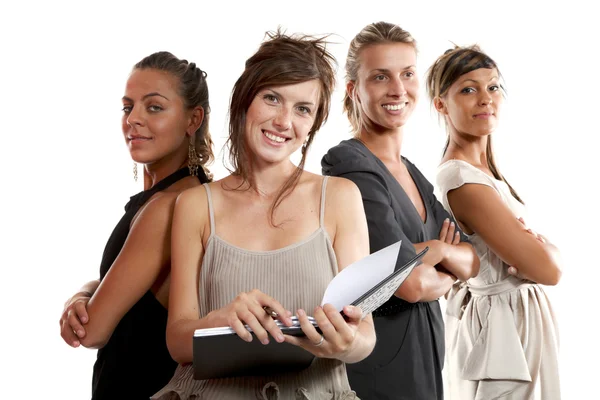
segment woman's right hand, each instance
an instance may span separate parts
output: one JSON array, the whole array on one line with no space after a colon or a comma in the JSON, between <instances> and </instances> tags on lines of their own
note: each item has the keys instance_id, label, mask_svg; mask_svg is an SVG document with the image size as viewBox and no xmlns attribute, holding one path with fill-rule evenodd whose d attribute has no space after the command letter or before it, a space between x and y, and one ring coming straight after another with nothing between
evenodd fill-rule
<instances>
[{"instance_id":1,"label":"woman's right hand","mask_svg":"<svg viewBox=\"0 0 600 400\"><path fill-rule=\"evenodd\" d=\"M440 241L448 244L455 245L460 243L460 234L456 227L455 222L450 222L449 218L446 218L443 223L439 235L439 239Z\"/></svg>"},{"instance_id":2,"label":"woman's right hand","mask_svg":"<svg viewBox=\"0 0 600 400\"><path fill-rule=\"evenodd\" d=\"M61 330L61 336L66 343L71 346L76 348L81 344L79 339L84 337L86 333L85 329L83 325L88 322L89 318L87 311L87 305L92 295L88 292L78 292L65 303L64 309L59 322Z\"/></svg>"},{"instance_id":3,"label":"woman's right hand","mask_svg":"<svg viewBox=\"0 0 600 400\"><path fill-rule=\"evenodd\" d=\"M268 335L270 334L276 341L281 343L285 340L282 331L278 328L274 318L264 310L268 307L276 313L279 320L287 326L292 326L291 318L292 313L284 308L278 301L257 289L247 292L242 292L226 307L214 311L209 314L216 324L221 326L226 325L231 327L239 337L248 342L252 341L252 334L245 328L245 324L249 326L260 341L264 344L268 344L269 340Z\"/></svg>"}]
</instances>

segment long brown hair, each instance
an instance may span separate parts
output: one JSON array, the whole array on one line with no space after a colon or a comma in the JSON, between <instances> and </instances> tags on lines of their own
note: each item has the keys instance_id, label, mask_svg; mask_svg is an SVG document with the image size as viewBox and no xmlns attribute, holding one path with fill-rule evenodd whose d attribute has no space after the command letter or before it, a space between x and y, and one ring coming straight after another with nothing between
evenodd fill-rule
<instances>
[{"instance_id":1,"label":"long brown hair","mask_svg":"<svg viewBox=\"0 0 600 400\"><path fill-rule=\"evenodd\" d=\"M434 62L434 63L427 72L426 87L432 103L435 98L439 98L445 96L452 85L455 82L463 75L480 68L495 69L500 73L496 63L476 45L465 47L457 47L448 50ZM524 204L523 201L501 173L495 161L492 144L491 135L488 135L487 139L486 154L486 161L488 167L496 179L504 181L508 186L513 197ZM448 134L442 155L446 153L450 140ZM504 86L500 86L504 91Z\"/></svg>"},{"instance_id":2,"label":"long brown hair","mask_svg":"<svg viewBox=\"0 0 600 400\"><path fill-rule=\"evenodd\" d=\"M278 30L274 32L266 32L267 39L260 46L257 52L246 61L244 71L236 82L232 91L230 106L229 136L226 144L228 148L232 174L242 179L242 185L255 189L255 183L252 178L250 158L246 144L245 126L246 122L246 113L256 95L264 88L296 84L316 79L320 82L321 87L318 105L314 121L301 152L302 156L297 168L294 173L284 184L278 193L271 207L271 223L273 223L274 210L294 189L303 171L307 152L316 133L328 118L331 95L335 86L335 59L326 48L325 37L317 38L306 35L287 35Z\"/></svg>"},{"instance_id":3,"label":"long brown hair","mask_svg":"<svg viewBox=\"0 0 600 400\"><path fill-rule=\"evenodd\" d=\"M153 69L166 72L179 80L179 93L188 109L192 109L198 106L202 107L204 111L204 115L202 123L195 133L195 137L194 142L196 151L200 159L200 163L210 181L213 177L205 166L214 159L212 148L213 144L209 130L209 117L210 113L209 96L208 88L206 80L207 73L198 68L194 62L190 63L186 60L180 59L167 51L162 51L151 54L135 64L134 69Z\"/></svg>"},{"instance_id":4,"label":"long brown hair","mask_svg":"<svg viewBox=\"0 0 600 400\"><path fill-rule=\"evenodd\" d=\"M377 22L365 26L351 41L348 52L345 65L346 73L345 79L347 83L352 82L356 82L358 78L358 72L360 65L360 61L359 57L362 50L366 47L379 44L398 43L404 43L413 46L416 52L417 49L415 40L408 31L404 30L397 25L385 22ZM355 135L359 133L363 125L362 114L359 106L346 91L344 95L343 104L344 111L347 115Z\"/></svg>"}]
</instances>

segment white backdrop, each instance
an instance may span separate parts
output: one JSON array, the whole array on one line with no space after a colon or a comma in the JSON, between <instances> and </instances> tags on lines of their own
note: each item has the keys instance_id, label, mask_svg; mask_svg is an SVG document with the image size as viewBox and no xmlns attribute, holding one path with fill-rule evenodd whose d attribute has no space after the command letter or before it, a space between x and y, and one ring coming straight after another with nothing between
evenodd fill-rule
<instances>
[{"instance_id":1,"label":"white backdrop","mask_svg":"<svg viewBox=\"0 0 600 400\"><path fill-rule=\"evenodd\" d=\"M69 348L59 336L58 320L65 300L85 282L97 277L102 250L130 195L142 189L133 181L132 164L120 133L121 98L131 65L154 51L166 50L196 63L208 73L211 102L211 130L220 156L227 125L226 114L231 87L243 69L244 61L255 51L267 31L283 25L289 32L334 33L331 50L339 61L338 82L328 124L319 132L308 157L307 170L320 173L320 157L332 146L349 137L348 124L341 111L344 60L349 41L366 24L381 20L397 23L414 35L419 45L419 67L421 78L435 57L454 44L478 43L498 62L509 92L495 140L499 167L529 206L529 225L555 241L565 258L565 272L559 286L548 289L560 322L563 399L593 398L596 362L600 353L590 322L598 316L595 291L599 277L595 236L600 223L594 192L599 129L594 105L599 89L596 59L600 32L594 13L580 2L523 2L508 6L498 2L394 2L275 1L229 2L221 1L148 1L107 2L23 2L0 6L1 59L0 65L1 179L2 271L0 297L2 321L0 347L1 397L88 399L95 351ZM445 135L425 96L423 84L421 101L406 130L404 152L433 182ZM226 174L219 156L212 169L218 179Z\"/></svg>"}]
</instances>

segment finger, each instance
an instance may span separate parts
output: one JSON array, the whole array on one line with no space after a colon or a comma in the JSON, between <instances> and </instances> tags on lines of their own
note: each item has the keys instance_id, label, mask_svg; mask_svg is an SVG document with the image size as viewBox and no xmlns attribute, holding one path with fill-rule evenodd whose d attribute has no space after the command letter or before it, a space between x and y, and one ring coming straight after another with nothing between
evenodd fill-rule
<instances>
[{"instance_id":1,"label":"finger","mask_svg":"<svg viewBox=\"0 0 600 400\"><path fill-rule=\"evenodd\" d=\"M362 319L362 311L359 307L349 306L344 306L344 315L346 315L347 320L342 317L335 307L330 304L326 304L323 308L324 312L335 329L337 336L337 342L341 349L344 349L353 342L356 328Z\"/></svg>"},{"instance_id":2,"label":"finger","mask_svg":"<svg viewBox=\"0 0 600 400\"><path fill-rule=\"evenodd\" d=\"M300 323L300 327L305 334L307 338L313 346L321 341L321 334L317 331L313 325L309 320L307 315L305 311L300 308L297 312L297 316ZM319 327L321 330L323 329L319 323ZM323 318L324 314L323 312L322 316ZM317 319L315 314L315 320Z\"/></svg>"},{"instance_id":3,"label":"finger","mask_svg":"<svg viewBox=\"0 0 600 400\"><path fill-rule=\"evenodd\" d=\"M254 313L248 309L238 313L238 318L244 323L250 327L254 334L261 343L265 344L269 344L268 334L259 321ZM260 307L260 311L265 315L264 311Z\"/></svg>"},{"instance_id":4,"label":"finger","mask_svg":"<svg viewBox=\"0 0 600 400\"><path fill-rule=\"evenodd\" d=\"M84 324L88 322L89 317L87 311L87 301L79 301L74 304L74 307L77 314L79 320Z\"/></svg>"},{"instance_id":5,"label":"finger","mask_svg":"<svg viewBox=\"0 0 600 400\"><path fill-rule=\"evenodd\" d=\"M519 274L518 269L513 266L510 266L508 269L508 273L511 275L518 277L519 277Z\"/></svg>"},{"instance_id":6,"label":"finger","mask_svg":"<svg viewBox=\"0 0 600 400\"><path fill-rule=\"evenodd\" d=\"M75 311L73 309L69 310L67 321L70 326L71 330L76 333L77 336L81 338L85 336L85 330L82 325L77 316Z\"/></svg>"},{"instance_id":7,"label":"finger","mask_svg":"<svg viewBox=\"0 0 600 400\"><path fill-rule=\"evenodd\" d=\"M526 225L524 219L522 217L518 217L518 221L522 223L524 225Z\"/></svg>"},{"instance_id":8,"label":"finger","mask_svg":"<svg viewBox=\"0 0 600 400\"><path fill-rule=\"evenodd\" d=\"M457 230L457 232L455 232L454 239L452 243L454 245L456 245L460 243L460 234Z\"/></svg>"},{"instance_id":9,"label":"finger","mask_svg":"<svg viewBox=\"0 0 600 400\"><path fill-rule=\"evenodd\" d=\"M229 323L230 326L239 337L247 342L251 342L253 338L252 339L252 334L248 331L242 322L237 317L232 320Z\"/></svg>"},{"instance_id":10,"label":"finger","mask_svg":"<svg viewBox=\"0 0 600 400\"><path fill-rule=\"evenodd\" d=\"M61 326L61 336L66 343L71 346L75 348L79 346L80 342L68 323L66 318L65 320L64 318L62 325Z\"/></svg>"},{"instance_id":11,"label":"finger","mask_svg":"<svg viewBox=\"0 0 600 400\"><path fill-rule=\"evenodd\" d=\"M441 241L445 241L450 224L450 221L447 217L443 222L440 232L439 236L439 240Z\"/></svg>"},{"instance_id":12,"label":"finger","mask_svg":"<svg viewBox=\"0 0 600 400\"><path fill-rule=\"evenodd\" d=\"M249 308L255 316L256 316L257 320L266 331L278 342L283 342L284 340L283 334L281 330L277 325L276 320L266 313L260 305L254 305ZM263 341L264 338L257 335L265 345L268 343L268 333L266 336L266 341L267 342Z\"/></svg>"},{"instance_id":13,"label":"finger","mask_svg":"<svg viewBox=\"0 0 600 400\"><path fill-rule=\"evenodd\" d=\"M260 291L255 289L249 293L249 297L253 298L256 303L263 307L268 307L277 313L278 317L277 318L287 326L291 326L292 322L290 316L291 316L291 312L285 309L282 304L270 296ZM265 313L263 308L263 313Z\"/></svg>"},{"instance_id":14,"label":"finger","mask_svg":"<svg viewBox=\"0 0 600 400\"><path fill-rule=\"evenodd\" d=\"M446 237L446 243L451 244L454 238L455 232L455 223L453 222L451 222L449 226L448 231Z\"/></svg>"}]
</instances>

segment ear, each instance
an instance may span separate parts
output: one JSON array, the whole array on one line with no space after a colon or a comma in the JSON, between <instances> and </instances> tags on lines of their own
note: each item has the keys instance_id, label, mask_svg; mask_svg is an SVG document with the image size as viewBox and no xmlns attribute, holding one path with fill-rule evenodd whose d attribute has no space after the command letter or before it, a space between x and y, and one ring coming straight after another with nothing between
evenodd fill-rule
<instances>
[{"instance_id":1,"label":"ear","mask_svg":"<svg viewBox=\"0 0 600 400\"><path fill-rule=\"evenodd\" d=\"M348 96L354 101L358 103L360 103L360 99L356 91L356 82L354 81L349 81L346 85L346 91Z\"/></svg>"},{"instance_id":2,"label":"ear","mask_svg":"<svg viewBox=\"0 0 600 400\"><path fill-rule=\"evenodd\" d=\"M437 111L441 114L443 115L447 115L448 113L446 105L443 99L442 99L438 96L433 99L433 103L436 110Z\"/></svg>"},{"instance_id":3,"label":"ear","mask_svg":"<svg viewBox=\"0 0 600 400\"><path fill-rule=\"evenodd\" d=\"M204 119L204 109L200 106L196 106L191 112L190 120L188 126L186 133L190 136L194 135L201 125Z\"/></svg>"}]
</instances>

